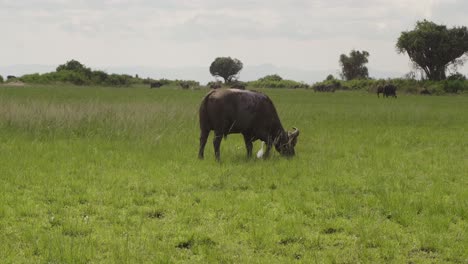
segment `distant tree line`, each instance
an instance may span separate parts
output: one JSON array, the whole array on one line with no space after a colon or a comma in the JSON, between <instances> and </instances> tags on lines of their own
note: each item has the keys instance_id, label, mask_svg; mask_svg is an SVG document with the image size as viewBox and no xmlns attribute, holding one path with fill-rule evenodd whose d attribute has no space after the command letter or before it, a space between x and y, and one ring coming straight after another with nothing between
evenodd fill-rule
<instances>
[{"instance_id":1,"label":"distant tree line","mask_svg":"<svg viewBox=\"0 0 468 264\"><path fill-rule=\"evenodd\" d=\"M468 30L466 26L449 28L444 25L439 25L429 21L425 20L417 22L414 30L402 32L396 43L397 52L407 54L412 62L416 70L421 70L423 79L427 79L433 81L440 81L448 79L446 73L449 68L456 74L457 68L463 65L468 56ZM367 68L365 65L368 61L369 53L365 51L352 50L349 55L341 54L339 61L341 68L341 75L343 80L365 79L369 77Z\"/></svg>"},{"instance_id":2,"label":"distant tree line","mask_svg":"<svg viewBox=\"0 0 468 264\"><path fill-rule=\"evenodd\" d=\"M330 75L323 81L310 86L306 83L285 79L276 74L271 74L254 81L245 82L239 81L239 75L244 65L239 59L228 57L218 57L210 64L209 71L215 78L223 79L208 83L208 87L214 89L222 87L227 87L243 89L247 88L286 88L290 89L301 88L311 88L319 92L334 92L338 90L372 90L383 82L395 82L401 90L412 93L417 92L420 88L437 94L444 93L453 93L468 91L466 77L457 71L458 67L462 66L468 57L468 31L466 27L456 27L450 28L425 20L417 22L413 30L402 32L396 43L398 53L406 53L414 65L415 70L419 70L421 79L417 81L415 71L410 72L403 78L391 80L375 80L370 77L368 69L366 65L369 61L370 53L364 50L351 50L349 54L343 54L339 56L340 73L341 81ZM126 74L109 74L103 71L90 69L76 60L71 60L57 67L56 71L43 74L28 74L20 77L8 76L7 81L17 80L29 83L43 84L58 83L68 83L79 85L126 86L137 84L147 85L152 88L158 88L165 85L180 87L184 89L199 87L199 82L187 80L171 80L163 79L157 80L149 78L144 79ZM0 83L5 81L0 75ZM447 70L451 73L447 77Z\"/></svg>"},{"instance_id":3,"label":"distant tree line","mask_svg":"<svg viewBox=\"0 0 468 264\"><path fill-rule=\"evenodd\" d=\"M97 86L105 86L122 87L134 85L148 85L148 87L153 83L158 82L162 84L158 87L166 85L180 87L186 89L200 86L199 82L188 80L173 80L163 79L141 78L137 75L134 76L126 74L109 74L100 70L93 70L76 60L71 60L61 65L56 68L56 71L42 74L37 73L24 75L15 79L24 83L39 84L44 84L67 83L80 86L96 85Z\"/></svg>"},{"instance_id":4,"label":"distant tree line","mask_svg":"<svg viewBox=\"0 0 468 264\"><path fill-rule=\"evenodd\" d=\"M321 92L350 91L367 91L373 93L377 91L377 87L387 84L392 84L397 87L397 91L412 94L421 94L425 93L428 94L441 95L449 93L468 93L468 80L466 80L465 76L457 74L458 75L452 75L445 80L441 81L421 80L403 78L385 79L356 79L347 81L333 78L324 80L324 81L315 83L311 87L314 91Z\"/></svg>"},{"instance_id":5,"label":"distant tree line","mask_svg":"<svg viewBox=\"0 0 468 264\"><path fill-rule=\"evenodd\" d=\"M76 85L92 85L115 86L127 86L141 81L138 77L134 77L127 74L109 74L100 70L93 70L87 67L78 61L74 60L70 60L64 64L58 66L55 72L51 72L42 74L37 73L24 75L18 78L21 81L27 83L41 84L62 83L68 83Z\"/></svg>"}]
</instances>

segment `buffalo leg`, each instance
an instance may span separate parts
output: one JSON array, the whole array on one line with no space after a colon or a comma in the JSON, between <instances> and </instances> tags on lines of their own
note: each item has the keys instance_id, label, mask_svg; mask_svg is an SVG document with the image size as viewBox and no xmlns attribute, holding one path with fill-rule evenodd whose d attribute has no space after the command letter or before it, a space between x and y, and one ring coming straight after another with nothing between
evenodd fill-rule
<instances>
[{"instance_id":1,"label":"buffalo leg","mask_svg":"<svg viewBox=\"0 0 468 264\"><path fill-rule=\"evenodd\" d=\"M243 133L244 141L246 146L247 152L247 156L249 159L252 155L252 151L253 147L252 138L250 135L244 134Z\"/></svg>"},{"instance_id":2,"label":"buffalo leg","mask_svg":"<svg viewBox=\"0 0 468 264\"><path fill-rule=\"evenodd\" d=\"M200 144L199 153L198 155L199 159L203 159L204 157L204 151L205 147L210 131L211 130L203 130L201 131L200 140Z\"/></svg>"},{"instance_id":3,"label":"buffalo leg","mask_svg":"<svg viewBox=\"0 0 468 264\"><path fill-rule=\"evenodd\" d=\"M265 149L264 157L265 159L269 157L271 148L272 148L273 140L271 138L267 138L269 139L266 142L266 151Z\"/></svg>"},{"instance_id":4,"label":"buffalo leg","mask_svg":"<svg viewBox=\"0 0 468 264\"><path fill-rule=\"evenodd\" d=\"M220 148L222 137L223 135L221 133L217 132L215 132L215 135L213 140L213 144L215 153L215 157L218 162L220 159Z\"/></svg>"}]
</instances>

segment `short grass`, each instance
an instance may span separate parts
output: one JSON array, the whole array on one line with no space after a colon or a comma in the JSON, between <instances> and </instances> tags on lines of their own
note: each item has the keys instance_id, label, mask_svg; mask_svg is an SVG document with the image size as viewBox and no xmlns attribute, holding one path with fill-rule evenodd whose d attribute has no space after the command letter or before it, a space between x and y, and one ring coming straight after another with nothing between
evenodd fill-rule
<instances>
[{"instance_id":1,"label":"short grass","mask_svg":"<svg viewBox=\"0 0 468 264\"><path fill-rule=\"evenodd\" d=\"M130 88L44 87L0 87L0 258L2 263L324 263L468 263L468 96L421 97L400 95L398 99L379 99L373 94L346 92L324 94L303 90L263 90L274 100L284 127L297 126L301 132L296 150L297 156L290 160L282 158L276 153L268 160L246 159L242 137L232 134L222 143L221 164L215 163L212 145L207 144L205 161L198 161L198 105L206 91Z\"/></svg>"}]
</instances>

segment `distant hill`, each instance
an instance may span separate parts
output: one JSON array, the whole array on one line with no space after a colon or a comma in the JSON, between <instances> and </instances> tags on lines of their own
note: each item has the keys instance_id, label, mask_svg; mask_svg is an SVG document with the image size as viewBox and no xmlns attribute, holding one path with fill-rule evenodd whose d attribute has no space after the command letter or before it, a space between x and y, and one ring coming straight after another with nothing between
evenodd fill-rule
<instances>
[{"instance_id":1,"label":"distant hill","mask_svg":"<svg viewBox=\"0 0 468 264\"><path fill-rule=\"evenodd\" d=\"M132 75L138 74L142 78L148 77L157 79L161 78L172 79L177 79L196 80L204 84L215 79L209 73L208 67L198 66L176 67L172 68L166 67L131 66L125 67L102 66L86 65L96 70L103 70L109 73L127 74ZM329 74L333 74L335 77L339 77L339 69L317 70L309 70L287 67L282 67L271 64L262 64L250 66L246 65L240 74L240 80L247 81L256 80L267 75L273 74L277 74L284 78L307 83L312 83L324 80ZM20 76L25 74L38 73L44 73L54 71L58 65L39 65L35 64L27 65L22 65L0 66L0 75L5 76L9 75ZM374 78L389 78L402 77L405 73L395 72L388 72L369 69L370 76Z\"/></svg>"}]
</instances>

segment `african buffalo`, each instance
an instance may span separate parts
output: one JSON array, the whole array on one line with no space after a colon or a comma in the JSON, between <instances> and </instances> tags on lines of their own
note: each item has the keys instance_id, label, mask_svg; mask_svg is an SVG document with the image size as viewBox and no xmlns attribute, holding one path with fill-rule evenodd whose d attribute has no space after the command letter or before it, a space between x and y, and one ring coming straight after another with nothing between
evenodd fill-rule
<instances>
[{"instance_id":1,"label":"african buffalo","mask_svg":"<svg viewBox=\"0 0 468 264\"><path fill-rule=\"evenodd\" d=\"M189 89L190 88L190 84L185 82L180 82L179 84L182 88L183 89Z\"/></svg>"},{"instance_id":2,"label":"african buffalo","mask_svg":"<svg viewBox=\"0 0 468 264\"><path fill-rule=\"evenodd\" d=\"M391 84L387 84L383 86L379 86L377 89L377 94L379 98L380 93L382 93L384 97L387 97L392 96L395 98L397 98L396 93L396 86L395 86Z\"/></svg>"},{"instance_id":3,"label":"african buffalo","mask_svg":"<svg viewBox=\"0 0 468 264\"><path fill-rule=\"evenodd\" d=\"M335 92L336 88L333 84L320 84L318 85L313 86L314 92Z\"/></svg>"},{"instance_id":4,"label":"african buffalo","mask_svg":"<svg viewBox=\"0 0 468 264\"><path fill-rule=\"evenodd\" d=\"M425 88L419 92L421 93L419 94L424 95L431 95L431 92L426 88Z\"/></svg>"},{"instance_id":5,"label":"african buffalo","mask_svg":"<svg viewBox=\"0 0 468 264\"><path fill-rule=\"evenodd\" d=\"M164 85L163 84L163 83L159 81L154 81L156 82L151 82L150 84L150 88L159 88Z\"/></svg>"},{"instance_id":6,"label":"african buffalo","mask_svg":"<svg viewBox=\"0 0 468 264\"><path fill-rule=\"evenodd\" d=\"M216 89L209 92L202 101L199 112L200 131L201 129L200 139L199 158L204 159L204 150L210 131L213 130L215 135L213 141L215 156L219 162L220 156L220 146L222 138L232 133L240 133L243 135L248 157L252 157L253 142L258 139L266 143L266 150L264 156L268 158L271 147L274 145L277 151L284 156L294 156L295 152L294 148L300 131L296 127L291 133L284 130L272 101L265 94L254 91L235 89Z\"/></svg>"}]
</instances>

